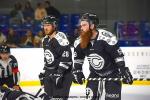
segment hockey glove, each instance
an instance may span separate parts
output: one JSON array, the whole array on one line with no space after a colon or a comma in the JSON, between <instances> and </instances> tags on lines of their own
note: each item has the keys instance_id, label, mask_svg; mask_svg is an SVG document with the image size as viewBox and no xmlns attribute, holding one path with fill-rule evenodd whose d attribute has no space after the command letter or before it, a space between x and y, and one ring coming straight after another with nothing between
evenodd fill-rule
<instances>
[{"instance_id":1,"label":"hockey glove","mask_svg":"<svg viewBox=\"0 0 150 100\"><path fill-rule=\"evenodd\" d=\"M128 67L120 67L119 70L120 74L123 79L122 83L123 82L125 84L132 84L133 82L133 78L130 71Z\"/></svg>"},{"instance_id":2,"label":"hockey glove","mask_svg":"<svg viewBox=\"0 0 150 100\"><path fill-rule=\"evenodd\" d=\"M75 70L71 73L73 73L74 78L73 82L78 84L82 84L81 85L85 82L85 77L82 71L80 70Z\"/></svg>"},{"instance_id":3,"label":"hockey glove","mask_svg":"<svg viewBox=\"0 0 150 100\"><path fill-rule=\"evenodd\" d=\"M59 69L55 72L57 73L52 74L51 77L53 81L56 85L56 87L61 88L62 88L63 84L63 78L64 70L60 69Z\"/></svg>"},{"instance_id":4,"label":"hockey glove","mask_svg":"<svg viewBox=\"0 0 150 100\"><path fill-rule=\"evenodd\" d=\"M61 88L62 88L63 80L63 74L59 73L55 73L57 74L53 74L55 85L56 83L56 87Z\"/></svg>"},{"instance_id":5,"label":"hockey glove","mask_svg":"<svg viewBox=\"0 0 150 100\"><path fill-rule=\"evenodd\" d=\"M45 76L45 74L44 73L40 73L39 75L40 83L41 85L45 84L43 83Z\"/></svg>"}]
</instances>

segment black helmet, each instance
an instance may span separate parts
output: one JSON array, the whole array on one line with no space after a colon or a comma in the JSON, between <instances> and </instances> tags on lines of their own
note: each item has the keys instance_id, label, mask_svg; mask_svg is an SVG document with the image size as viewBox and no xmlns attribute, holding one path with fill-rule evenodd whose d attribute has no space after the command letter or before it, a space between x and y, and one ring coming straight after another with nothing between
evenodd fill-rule
<instances>
[{"instance_id":1,"label":"black helmet","mask_svg":"<svg viewBox=\"0 0 150 100\"><path fill-rule=\"evenodd\" d=\"M88 24L93 24L97 27L99 23L99 19L96 14L88 13L84 13L81 17L80 21L86 21L90 23Z\"/></svg>"},{"instance_id":2,"label":"black helmet","mask_svg":"<svg viewBox=\"0 0 150 100\"><path fill-rule=\"evenodd\" d=\"M42 25L47 24L51 24L57 27L58 25L58 19L54 16L46 16L42 21Z\"/></svg>"},{"instance_id":3,"label":"black helmet","mask_svg":"<svg viewBox=\"0 0 150 100\"><path fill-rule=\"evenodd\" d=\"M5 45L1 45L0 48L0 53L10 53L10 48L9 47Z\"/></svg>"}]
</instances>

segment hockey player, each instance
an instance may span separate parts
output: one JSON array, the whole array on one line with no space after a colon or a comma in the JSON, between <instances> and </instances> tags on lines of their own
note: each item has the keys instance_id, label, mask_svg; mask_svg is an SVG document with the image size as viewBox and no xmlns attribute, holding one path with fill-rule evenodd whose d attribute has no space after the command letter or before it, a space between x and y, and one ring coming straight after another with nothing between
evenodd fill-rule
<instances>
[{"instance_id":1,"label":"hockey player","mask_svg":"<svg viewBox=\"0 0 150 100\"><path fill-rule=\"evenodd\" d=\"M118 45L117 39L111 32L98 28L97 27L99 23L99 19L98 18L95 14L86 13L81 16L80 22L79 20L80 30L80 34L79 38L76 39L74 43L74 66L73 70L74 78L74 82L79 84L83 84L85 79L84 75L82 71L82 65L84 61L85 56L86 56L89 62L90 68L90 74L88 78L124 78L123 82L128 84L132 84L132 76L127 67L125 67L124 55ZM103 88L104 86L106 92L105 96L105 100L121 100L121 81L96 81L88 80L86 88L86 98L89 100L100 100L102 94Z\"/></svg>"},{"instance_id":2,"label":"hockey player","mask_svg":"<svg viewBox=\"0 0 150 100\"><path fill-rule=\"evenodd\" d=\"M0 85L0 100L44 100L43 97L39 96L35 96L31 94L26 92L20 91L10 88L8 88L3 86L1 87Z\"/></svg>"},{"instance_id":3,"label":"hockey player","mask_svg":"<svg viewBox=\"0 0 150 100\"><path fill-rule=\"evenodd\" d=\"M11 88L13 88L17 90L20 90L19 84L20 74L18 67L18 64L16 58L12 55L10 53L10 48L8 46L4 45L0 46L0 86L6 85Z\"/></svg>"},{"instance_id":4,"label":"hockey player","mask_svg":"<svg viewBox=\"0 0 150 100\"><path fill-rule=\"evenodd\" d=\"M42 23L45 35L46 35L43 39L42 43L44 50L44 59L45 63L44 70L45 70L44 77L45 77L43 81L44 87L45 92L49 95L50 98L58 98L61 100L67 100L69 93L70 88L72 81L72 72L71 74L72 66L72 58L71 49L69 45L69 42L66 36L63 32L60 32L57 30L58 26L58 20L53 16L48 16L43 19Z\"/></svg>"}]
</instances>

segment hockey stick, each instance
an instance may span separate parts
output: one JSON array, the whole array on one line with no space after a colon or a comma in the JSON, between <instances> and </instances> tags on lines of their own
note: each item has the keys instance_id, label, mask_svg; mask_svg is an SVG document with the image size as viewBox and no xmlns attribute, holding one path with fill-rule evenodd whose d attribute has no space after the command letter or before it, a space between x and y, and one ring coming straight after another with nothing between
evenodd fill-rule
<instances>
[{"instance_id":1,"label":"hockey stick","mask_svg":"<svg viewBox=\"0 0 150 100\"><path fill-rule=\"evenodd\" d=\"M44 86L42 80L45 78L50 78L48 77L53 75L54 74L50 74L50 75L45 77L45 76L40 77L40 82L42 83L40 88L36 94L33 96L37 97L38 97L38 96L40 93L44 88Z\"/></svg>"},{"instance_id":2,"label":"hockey stick","mask_svg":"<svg viewBox=\"0 0 150 100\"><path fill-rule=\"evenodd\" d=\"M42 83L41 86L41 87L35 95L35 97L39 97L38 96L40 93L44 88L43 82L41 81L45 78L48 78L52 76L57 75L58 74L51 74L45 77L45 76L40 77L40 82Z\"/></svg>"},{"instance_id":3,"label":"hockey stick","mask_svg":"<svg viewBox=\"0 0 150 100\"><path fill-rule=\"evenodd\" d=\"M123 81L123 78L89 78L86 80L93 81ZM150 78L133 78L133 81L150 81Z\"/></svg>"},{"instance_id":4,"label":"hockey stick","mask_svg":"<svg viewBox=\"0 0 150 100\"><path fill-rule=\"evenodd\" d=\"M36 94L35 97L39 97L38 96L44 87L45 86L41 86L41 87Z\"/></svg>"}]
</instances>

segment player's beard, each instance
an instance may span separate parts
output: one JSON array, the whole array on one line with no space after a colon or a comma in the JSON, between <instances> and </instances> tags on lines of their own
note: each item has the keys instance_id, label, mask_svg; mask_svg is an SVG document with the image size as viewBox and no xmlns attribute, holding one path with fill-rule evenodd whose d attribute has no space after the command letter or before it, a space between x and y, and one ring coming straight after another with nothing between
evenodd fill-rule
<instances>
[{"instance_id":1,"label":"player's beard","mask_svg":"<svg viewBox=\"0 0 150 100\"><path fill-rule=\"evenodd\" d=\"M55 31L55 29L50 29L52 30L45 30L45 34L49 36L51 36Z\"/></svg>"},{"instance_id":2,"label":"player's beard","mask_svg":"<svg viewBox=\"0 0 150 100\"><path fill-rule=\"evenodd\" d=\"M9 59L10 54L9 53L5 54L7 53L3 54L4 55L1 54L0 58L4 61L10 60Z\"/></svg>"},{"instance_id":3,"label":"player's beard","mask_svg":"<svg viewBox=\"0 0 150 100\"><path fill-rule=\"evenodd\" d=\"M81 39L80 43L80 47L84 49L84 48L88 48L87 47L90 42L90 41L92 34L92 30L90 30L86 32L82 31L81 31L80 35Z\"/></svg>"}]
</instances>

